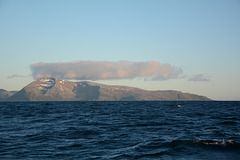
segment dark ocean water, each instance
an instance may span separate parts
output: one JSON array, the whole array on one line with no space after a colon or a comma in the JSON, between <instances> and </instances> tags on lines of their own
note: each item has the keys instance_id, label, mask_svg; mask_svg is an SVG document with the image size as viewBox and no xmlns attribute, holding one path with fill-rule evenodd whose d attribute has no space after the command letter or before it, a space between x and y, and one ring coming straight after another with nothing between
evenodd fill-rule
<instances>
[{"instance_id":1,"label":"dark ocean water","mask_svg":"<svg viewBox=\"0 0 240 160\"><path fill-rule=\"evenodd\" d=\"M240 102L16 102L12 103L8 102L0 102L0 159L229 159L240 159Z\"/></svg>"}]
</instances>

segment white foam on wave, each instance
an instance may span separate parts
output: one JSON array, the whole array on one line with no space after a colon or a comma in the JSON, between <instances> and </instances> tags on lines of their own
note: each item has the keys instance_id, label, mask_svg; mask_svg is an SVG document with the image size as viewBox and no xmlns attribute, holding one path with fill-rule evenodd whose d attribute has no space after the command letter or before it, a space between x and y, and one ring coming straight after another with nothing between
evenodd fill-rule
<instances>
[{"instance_id":1,"label":"white foam on wave","mask_svg":"<svg viewBox=\"0 0 240 160\"><path fill-rule=\"evenodd\" d=\"M237 144L235 141L231 140L215 140L217 139L209 140L204 140L200 139L198 140L194 140L193 143L200 144L209 145L220 146L224 146Z\"/></svg>"}]
</instances>

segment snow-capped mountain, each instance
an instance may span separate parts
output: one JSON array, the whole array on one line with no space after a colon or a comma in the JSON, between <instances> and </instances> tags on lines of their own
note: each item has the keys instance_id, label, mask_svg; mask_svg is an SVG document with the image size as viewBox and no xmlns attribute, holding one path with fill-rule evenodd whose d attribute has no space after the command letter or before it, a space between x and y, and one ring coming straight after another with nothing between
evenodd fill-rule
<instances>
[{"instance_id":1,"label":"snow-capped mountain","mask_svg":"<svg viewBox=\"0 0 240 160\"><path fill-rule=\"evenodd\" d=\"M211 100L206 97L187 93L183 93L178 91L152 91L144 90L137 88L130 87L124 86L111 85L107 85L85 81L79 82L73 82L52 78L47 78L32 82L14 95L8 99L10 100L17 101L90 101L88 100L97 101L173 101L194 100L201 101Z\"/></svg>"}]
</instances>

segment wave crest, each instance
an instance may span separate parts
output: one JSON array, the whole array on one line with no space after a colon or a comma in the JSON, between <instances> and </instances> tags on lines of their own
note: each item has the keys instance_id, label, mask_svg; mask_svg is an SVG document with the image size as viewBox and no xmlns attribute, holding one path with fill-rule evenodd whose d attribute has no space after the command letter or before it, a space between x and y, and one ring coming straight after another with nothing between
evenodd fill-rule
<instances>
[{"instance_id":1,"label":"wave crest","mask_svg":"<svg viewBox=\"0 0 240 160\"><path fill-rule=\"evenodd\" d=\"M228 147L240 147L240 144L236 142L233 140L219 140L211 139L213 140L209 139L211 140L207 139L199 139L197 140L193 140L192 142L193 144L202 145L213 146Z\"/></svg>"}]
</instances>

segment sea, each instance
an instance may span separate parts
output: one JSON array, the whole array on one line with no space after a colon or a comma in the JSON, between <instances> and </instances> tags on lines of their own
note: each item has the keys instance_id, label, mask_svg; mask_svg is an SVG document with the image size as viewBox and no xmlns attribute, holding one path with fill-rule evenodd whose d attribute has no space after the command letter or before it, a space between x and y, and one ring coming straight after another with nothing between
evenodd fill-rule
<instances>
[{"instance_id":1,"label":"sea","mask_svg":"<svg viewBox=\"0 0 240 160\"><path fill-rule=\"evenodd\" d=\"M236 160L240 159L240 102L226 101L209 101L205 102L181 101L182 102L174 101L167 102L157 101L105 101L101 102L97 101L83 101L79 102L0 102L0 160L19 159L29 160L42 159L62 159L71 160L80 159L84 160L93 159L144 159L178 159L182 160L189 159L206 159L213 160L217 159Z\"/></svg>"}]
</instances>

